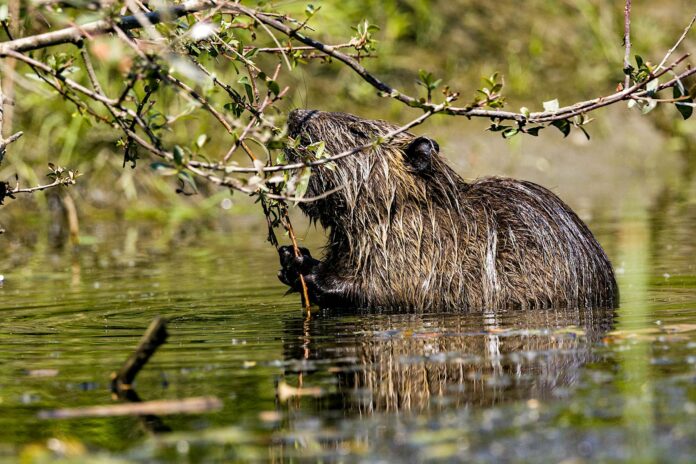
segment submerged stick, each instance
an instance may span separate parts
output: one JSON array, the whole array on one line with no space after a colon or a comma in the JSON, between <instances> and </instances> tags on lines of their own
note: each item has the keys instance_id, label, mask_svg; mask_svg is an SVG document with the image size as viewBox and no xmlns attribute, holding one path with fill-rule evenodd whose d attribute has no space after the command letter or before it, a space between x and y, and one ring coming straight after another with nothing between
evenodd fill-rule
<instances>
[{"instance_id":1,"label":"submerged stick","mask_svg":"<svg viewBox=\"0 0 696 464\"><path fill-rule=\"evenodd\" d=\"M124 390L130 390L133 382L138 373L145 365L158 348L165 342L168 336L166 328L166 320L162 317L157 316L152 322L138 344L135 350L127 360L119 371L112 373L112 391L118 393Z\"/></svg>"}]
</instances>

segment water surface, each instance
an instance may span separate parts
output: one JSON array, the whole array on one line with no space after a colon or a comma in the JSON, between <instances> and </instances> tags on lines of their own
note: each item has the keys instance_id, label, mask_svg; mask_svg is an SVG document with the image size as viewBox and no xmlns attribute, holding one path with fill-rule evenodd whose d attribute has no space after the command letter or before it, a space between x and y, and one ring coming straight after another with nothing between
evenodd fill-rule
<instances>
[{"instance_id":1,"label":"water surface","mask_svg":"<svg viewBox=\"0 0 696 464\"><path fill-rule=\"evenodd\" d=\"M678 192L667 186L641 204L615 211L604 204L590 203L590 225L615 264L623 301L617 310L572 310L393 314L376 311L351 313L321 312L306 320L296 295L283 296L285 289L276 281L277 258L265 238L263 221L183 228L175 232L149 223L84 221L82 245L54 247L44 226L9 224L0 251L0 308L0 455L8 460L57 457L176 461L228 460L353 462L453 460L543 462L692 462L696 452L696 209L693 181L686 181ZM170 338L138 376L135 388L144 400L215 396L223 402L220 411L160 417L171 432L152 435L138 417L39 420L39 411L113 403L109 389L109 374L120 367L149 323L160 314L169 320ZM576 196L568 201L583 211Z\"/></svg>"}]
</instances>

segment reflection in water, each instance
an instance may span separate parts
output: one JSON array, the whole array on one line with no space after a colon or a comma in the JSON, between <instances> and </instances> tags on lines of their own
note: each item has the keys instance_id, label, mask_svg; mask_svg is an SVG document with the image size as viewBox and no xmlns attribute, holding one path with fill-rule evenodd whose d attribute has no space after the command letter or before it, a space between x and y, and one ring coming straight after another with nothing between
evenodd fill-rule
<instances>
[{"instance_id":1,"label":"reflection in water","mask_svg":"<svg viewBox=\"0 0 696 464\"><path fill-rule=\"evenodd\" d=\"M436 408L458 407L471 405L486 406L517 399L546 399L559 394L576 383L579 368L594 358L592 347L614 324L614 310L565 310L561 311L516 311L504 313L447 314L365 314L357 316L324 316L305 322L290 319L286 324L287 341L284 348L289 367L286 376L291 383L293 374L297 374L297 383L326 383L335 385L328 397L321 400L319 407L346 409L345 414L370 414L377 411L406 411L421 412ZM334 381L323 379L328 373Z\"/></svg>"}]
</instances>

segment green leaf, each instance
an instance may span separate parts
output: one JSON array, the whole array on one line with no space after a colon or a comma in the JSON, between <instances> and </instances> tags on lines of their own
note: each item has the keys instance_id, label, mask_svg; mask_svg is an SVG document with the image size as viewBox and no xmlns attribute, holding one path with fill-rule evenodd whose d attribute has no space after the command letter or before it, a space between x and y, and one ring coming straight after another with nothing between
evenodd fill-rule
<instances>
[{"instance_id":1,"label":"green leaf","mask_svg":"<svg viewBox=\"0 0 696 464\"><path fill-rule=\"evenodd\" d=\"M502 133L502 135L504 139L508 139L518 134L519 133L519 129L512 127L507 127Z\"/></svg>"},{"instance_id":2,"label":"green leaf","mask_svg":"<svg viewBox=\"0 0 696 464\"><path fill-rule=\"evenodd\" d=\"M268 80L267 85L270 91L277 97L280 92L280 88L277 82L273 80Z\"/></svg>"},{"instance_id":3,"label":"green leaf","mask_svg":"<svg viewBox=\"0 0 696 464\"><path fill-rule=\"evenodd\" d=\"M325 148L325 143L324 141L320 141L312 144L307 148L314 151L315 160L316 159L320 159L324 156Z\"/></svg>"},{"instance_id":4,"label":"green leaf","mask_svg":"<svg viewBox=\"0 0 696 464\"><path fill-rule=\"evenodd\" d=\"M677 109L685 121L693 115L693 106L689 105L694 103L693 97L685 100L674 103ZM673 87L673 96L675 99L684 97L684 96L688 95L680 81L678 84Z\"/></svg>"},{"instance_id":5,"label":"green leaf","mask_svg":"<svg viewBox=\"0 0 696 464\"><path fill-rule=\"evenodd\" d=\"M182 171L178 173L178 178L185 184L190 186L193 191L193 192L198 193L198 191L196 183L194 179L188 172Z\"/></svg>"},{"instance_id":6,"label":"green leaf","mask_svg":"<svg viewBox=\"0 0 696 464\"><path fill-rule=\"evenodd\" d=\"M174 160L177 165L181 165L183 161L184 156L184 152L182 148L180 146L176 145L173 149L173 154Z\"/></svg>"},{"instance_id":7,"label":"green leaf","mask_svg":"<svg viewBox=\"0 0 696 464\"><path fill-rule=\"evenodd\" d=\"M635 55L635 60L638 68L640 69L644 65L644 61L642 57L639 55Z\"/></svg>"},{"instance_id":8,"label":"green leaf","mask_svg":"<svg viewBox=\"0 0 696 464\"><path fill-rule=\"evenodd\" d=\"M242 76L238 79L238 83L242 84L244 87L249 101L253 102L254 100L253 88L252 87L248 77L246 76Z\"/></svg>"},{"instance_id":9,"label":"green leaf","mask_svg":"<svg viewBox=\"0 0 696 464\"><path fill-rule=\"evenodd\" d=\"M570 123L566 120L558 120L553 122L550 124L560 130L566 138L569 134L571 129Z\"/></svg>"},{"instance_id":10,"label":"green leaf","mask_svg":"<svg viewBox=\"0 0 696 464\"><path fill-rule=\"evenodd\" d=\"M295 196L302 198L305 194L307 190L309 182L312 172L310 167L306 167L302 170L295 192Z\"/></svg>"},{"instance_id":11,"label":"green leaf","mask_svg":"<svg viewBox=\"0 0 696 464\"><path fill-rule=\"evenodd\" d=\"M169 176L176 175L179 171L171 165L161 162L153 162L150 166L158 175L165 176Z\"/></svg>"},{"instance_id":12,"label":"green leaf","mask_svg":"<svg viewBox=\"0 0 696 464\"><path fill-rule=\"evenodd\" d=\"M206 134L202 134L198 136L196 141L196 145L198 148L202 148L208 140L208 138Z\"/></svg>"}]
</instances>

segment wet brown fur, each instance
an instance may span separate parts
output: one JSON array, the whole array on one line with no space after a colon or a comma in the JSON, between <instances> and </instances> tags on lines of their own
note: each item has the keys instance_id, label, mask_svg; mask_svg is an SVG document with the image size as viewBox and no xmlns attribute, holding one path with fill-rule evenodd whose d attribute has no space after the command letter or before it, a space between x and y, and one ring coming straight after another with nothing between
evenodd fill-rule
<instances>
[{"instance_id":1,"label":"wet brown fur","mask_svg":"<svg viewBox=\"0 0 696 464\"><path fill-rule=\"evenodd\" d=\"M324 285L345 293L353 305L410 309L533 308L560 307L613 307L618 301L618 292L610 262L588 228L568 206L549 190L530 182L494 177L467 183L447 165L442 156L434 155L428 171L416 172L404 153L415 137L412 133L401 133L389 142L327 165L315 167L307 191L308 196L320 195L338 186L344 187L336 193L303 206L304 211L330 231L324 258L316 270L317 279ZM300 138L302 146L324 140L328 154L337 154L367 143L396 129L396 125L383 121L365 120L349 114L296 110L289 117L289 135ZM297 159L297 152L288 150L290 157Z\"/></svg>"}]
</instances>

